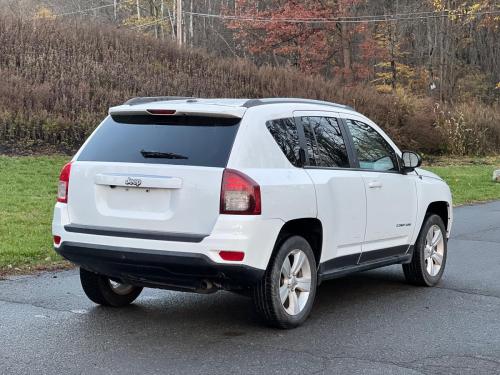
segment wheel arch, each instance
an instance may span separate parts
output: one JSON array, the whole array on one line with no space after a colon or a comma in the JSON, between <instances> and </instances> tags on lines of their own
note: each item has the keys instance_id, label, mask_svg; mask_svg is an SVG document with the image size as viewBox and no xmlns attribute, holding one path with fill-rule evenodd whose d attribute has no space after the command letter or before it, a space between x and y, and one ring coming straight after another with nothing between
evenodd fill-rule
<instances>
[{"instance_id":1,"label":"wheel arch","mask_svg":"<svg viewBox=\"0 0 500 375\"><path fill-rule=\"evenodd\" d=\"M321 222L318 218L300 218L287 221L282 227L277 237L273 251L273 255L277 252L282 243L288 238L295 235L301 236L307 240L313 251L318 268L319 266L321 257L323 241L323 226Z\"/></svg>"},{"instance_id":2,"label":"wheel arch","mask_svg":"<svg viewBox=\"0 0 500 375\"><path fill-rule=\"evenodd\" d=\"M428 215L435 214L442 218L446 231L449 232L450 206L448 202L444 201L435 201L430 203L427 207L425 217L430 216Z\"/></svg>"}]
</instances>

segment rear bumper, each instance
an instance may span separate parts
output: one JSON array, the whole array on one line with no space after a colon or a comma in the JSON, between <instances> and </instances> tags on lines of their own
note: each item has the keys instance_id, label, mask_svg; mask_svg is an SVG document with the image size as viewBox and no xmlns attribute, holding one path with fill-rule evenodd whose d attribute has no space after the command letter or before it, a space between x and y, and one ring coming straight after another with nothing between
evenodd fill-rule
<instances>
[{"instance_id":1,"label":"rear bumper","mask_svg":"<svg viewBox=\"0 0 500 375\"><path fill-rule=\"evenodd\" d=\"M207 281L212 284L214 289L231 289L255 285L262 277L265 271L245 265L215 263L210 258L203 254L197 253L171 252L162 250L151 250L71 242L63 242L60 246L55 247L55 251L68 260L88 270L114 278L133 285L178 290L186 290L195 292L210 291L206 289Z\"/></svg>"},{"instance_id":2,"label":"rear bumper","mask_svg":"<svg viewBox=\"0 0 500 375\"><path fill-rule=\"evenodd\" d=\"M202 235L192 234L157 232L140 228L127 229L127 226L111 228L102 223L98 222L91 225L79 225L71 222L66 204L57 203L55 207L52 225L52 235L61 237L63 243L69 243L86 244L90 249L97 245L109 248L150 250L162 254L191 254L195 257L200 256L218 265L232 265L245 266L262 270L266 270L277 237L284 223L281 219L265 219L260 216L242 215L220 215L210 232ZM245 255L243 261L226 261L219 256L220 251L243 251ZM194 213L193 220L197 220Z\"/></svg>"}]
</instances>

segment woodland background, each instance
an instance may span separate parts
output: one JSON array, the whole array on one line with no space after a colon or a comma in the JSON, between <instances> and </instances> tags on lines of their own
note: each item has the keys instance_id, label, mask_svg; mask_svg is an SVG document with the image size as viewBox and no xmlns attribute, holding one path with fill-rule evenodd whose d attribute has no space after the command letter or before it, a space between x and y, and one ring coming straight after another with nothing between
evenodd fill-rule
<instances>
[{"instance_id":1,"label":"woodland background","mask_svg":"<svg viewBox=\"0 0 500 375\"><path fill-rule=\"evenodd\" d=\"M74 152L105 115L108 107L139 95L183 95L205 97L251 97L284 96L330 100L350 105L375 120L403 147L434 154L475 155L500 154L500 5L498 1L412 0L377 1L373 0L259 0L182 0L182 17L178 17L178 1L168 0L79 1L45 0L0 0L0 153Z\"/></svg>"}]
</instances>

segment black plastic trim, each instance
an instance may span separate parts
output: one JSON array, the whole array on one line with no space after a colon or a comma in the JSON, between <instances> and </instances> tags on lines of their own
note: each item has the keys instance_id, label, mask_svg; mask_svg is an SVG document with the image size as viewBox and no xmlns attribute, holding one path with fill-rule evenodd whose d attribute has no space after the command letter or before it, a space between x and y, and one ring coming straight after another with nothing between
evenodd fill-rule
<instances>
[{"instance_id":1,"label":"black plastic trim","mask_svg":"<svg viewBox=\"0 0 500 375\"><path fill-rule=\"evenodd\" d=\"M238 126L242 119L238 117L231 117L211 116L195 114L186 115L182 114L178 115L174 115L160 116L152 114L145 114L141 113L137 114L125 113L116 113L111 115L112 119L117 123L128 125L156 125L179 126L189 126L212 127L225 127Z\"/></svg>"},{"instance_id":2,"label":"black plastic trim","mask_svg":"<svg viewBox=\"0 0 500 375\"><path fill-rule=\"evenodd\" d=\"M194 234L172 233L168 233L155 231L139 230L118 229L114 228L71 224L63 226L67 232L87 234L104 236L119 237L142 239L179 242L199 243L209 235L203 234Z\"/></svg>"},{"instance_id":3,"label":"black plastic trim","mask_svg":"<svg viewBox=\"0 0 500 375\"><path fill-rule=\"evenodd\" d=\"M294 117L291 118L295 125L296 126L300 149L304 151L305 157L305 163L299 167L304 167L310 163L307 148L307 144L304 130L303 125L301 121L298 121L298 118L294 116ZM300 156L300 152L299 150L299 154Z\"/></svg>"},{"instance_id":4,"label":"black plastic trim","mask_svg":"<svg viewBox=\"0 0 500 375\"><path fill-rule=\"evenodd\" d=\"M318 274L319 280L326 280L341 277L353 273L382 267L394 264L410 263L413 253L413 246L404 245L389 248L371 251L363 253L352 254L332 259L320 264Z\"/></svg>"},{"instance_id":5,"label":"black plastic trim","mask_svg":"<svg viewBox=\"0 0 500 375\"><path fill-rule=\"evenodd\" d=\"M347 152L350 166L349 169L359 168L359 164L356 152L353 143L352 138L344 118L338 117L336 120L339 125ZM346 169L348 168L342 168L342 169Z\"/></svg>"},{"instance_id":6,"label":"black plastic trim","mask_svg":"<svg viewBox=\"0 0 500 375\"><path fill-rule=\"evenodd\" d=\"M325 262L320 264L320 271L324 271L328 272L330 270L357 265L360 257L360 253L354 253L356 254L351 254L334 258Z\"/></svg>"},{"instance_id":7,"label":"black plastic trim","mask_svg":"<svg viewBox=\"0 0 500 375\"><path fill-rule=\"evenodd\" d=\"M380 173L401 174L403 174L401 172L397 171L387 171L370 169L356 168L351 168L333 167L313 166L307 166L303 168L310 169L319 169L332 170L353 171L358 171Z\"/></svg>"},{"instance_id":8,"label":"black plastic trim","mask_svg":"<svg viewBox=\"0 0 500 375\"><path fill-rule=\"evenodd\" d=\"M160 288L199 291L204 280L220 283L220 288L226 287L229 289L235 286L250 286L256 284L266 271L245 265L215 263L205 254L119 247L71 242L63 242L59 247L55 247L55 251L66 259L87 270L126 282L134 285Z\"/></svg>"},{"instance_id":9,"label":"black plastic trim","mask_svg":"<svg viewBox=\"0 0 500 375\"><path fill-rule=\"evenodd\" d=\"M406 254L408 249L409 249L409 245L403 245L401 246L397 246L384 249L362 252L359 259L359 263L363 263L385 258L402 255Z\"/></svg>"},{"instance_id":10,"label":"black plastic trim","mask_svg":"<svg viewBox=\"0 0 500 375\"><path fill-rule=\"evenodd\" d=\"M388 265L410 263L413 254L406 254L404 255L394 257L381 259L370 262L366 262L361 264L330 270L326 272L323 272L318 275L320 281L322 281L342 277L354 273L378 268L388 266Z\"/></svg>"}]
</instances>

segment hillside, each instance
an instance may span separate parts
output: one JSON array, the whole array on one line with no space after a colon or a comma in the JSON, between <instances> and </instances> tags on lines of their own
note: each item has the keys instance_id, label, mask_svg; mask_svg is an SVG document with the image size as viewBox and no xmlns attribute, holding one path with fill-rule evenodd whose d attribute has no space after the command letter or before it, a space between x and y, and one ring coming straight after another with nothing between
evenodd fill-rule
<instances>
[{"instance_id":1,"label":"hillside","mask_svg":"<svg viewBox=\"0 0 500 375\"><path fill-rule=\"evenodd\" d=\"M119 104L132 96L177 95L204 97L299 97L329 100L350 105L374 119L394 137L400 146L433 153L500 153L500 113L498 109L479 104L469 104L454 108L436 107L430 99L416 97L401 91L396 94L379 94L371 87L360 85L346 87L318 76L309 76L292 69L264 67L257 68L254 64L240 60L216 58L198 50L179 49L170 43L102 24L72 20L67 21L18 19L0 15L0 152L21 153L74 152L106 114L108 107Z\"/></svg>"}]
</instances>

